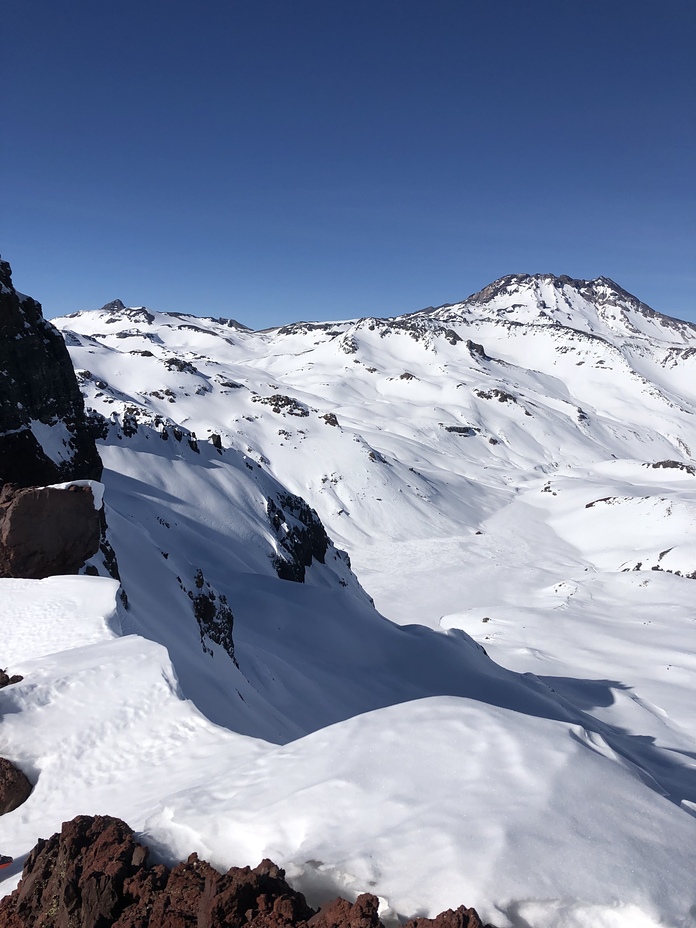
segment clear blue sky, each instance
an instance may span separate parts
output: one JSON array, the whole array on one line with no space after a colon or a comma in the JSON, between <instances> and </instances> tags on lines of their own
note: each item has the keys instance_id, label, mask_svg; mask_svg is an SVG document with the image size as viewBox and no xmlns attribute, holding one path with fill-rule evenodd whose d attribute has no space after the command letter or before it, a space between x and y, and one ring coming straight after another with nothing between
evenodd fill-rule
<instances>
[{"instance_id":1,"label":"clear blue sky","mask_svg":"<svg viewBox=\"0 0 696 928\"><path fill-rule=\"evenodd\" d=\"M13 266L16 286L42 301L47 316L99 306L114 298L160 310L232 316L256 328L292 321L402 312L458 300L508 272L550 272L580 277L607 275L660 311L696 320L696 2L689 0L178 0L4 0L2 14L0 177L0 251Z\"/></svg>"}]
</instances>

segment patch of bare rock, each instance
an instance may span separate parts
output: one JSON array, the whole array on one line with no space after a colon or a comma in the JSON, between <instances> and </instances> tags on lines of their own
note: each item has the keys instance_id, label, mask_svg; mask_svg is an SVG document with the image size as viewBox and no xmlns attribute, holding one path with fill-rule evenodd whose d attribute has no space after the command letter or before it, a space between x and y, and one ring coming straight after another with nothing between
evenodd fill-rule
<instances>
[{"instance_id":1,"label":"patch of bare rock","mask_svg":"<svg viewBox=\"0 0 696 928\"><path fill-rule=\"evenodd\" d=\"M148 850L136 842L133 832L125 822L108 816L78 816L47 840L41 839L28 857L18 889L0 901L0 924L5 928L291 928L383 928L378 917L378 899L372 894L362 894L353 904L339 897L316 911L308 906L304 896L290 887L284 879L284 871L267 859L254 869L234 867L222 874L194 855L170 869L162 865L147 866ZM430 919L412 919L403 928L484 928L476 912L463 906Z\"/></svg>"}]
</instances>

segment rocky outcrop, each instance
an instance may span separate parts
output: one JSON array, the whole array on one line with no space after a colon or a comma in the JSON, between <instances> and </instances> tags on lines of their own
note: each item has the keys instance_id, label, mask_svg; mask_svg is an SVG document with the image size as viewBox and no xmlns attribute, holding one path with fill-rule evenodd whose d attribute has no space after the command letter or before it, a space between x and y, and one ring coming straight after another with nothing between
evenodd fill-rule
<instances>
[{"instance_id":1,"label":"rocky outcrop","mask_svg":"<svg viewBox=\"0 0 696 928\"><path fill-rule=\"evenodd\" d=\"M137 843L130 828L120 820L105 816L79 816L48 840L40 840L26 861L21 882L13 894L0 902L0 923L6 928L146 928L225 928L246 925L256 928L306 924L313 915L304 898L285 883L283 872L269 861L264 861L256 868L232 868L225 874L220 874L194 854L170 870L164 866L147 867L148 850Z\"/></svg>"},{"instance_id":2,"label":"rocky outcrop","mask_svg":"<svg viewBox=\"0 0 696 928\"><path fill-rule=\"evenodd\" d=\"M32 787L25 775L11 762L5 758L0 758L0 816L11 812L24 803L31 793Z\"/></svg>"},{"instance_id":3,"label":"rocky outcrop","mask_svg":"<svg viewBox=\"0 0 696 928\"><path fill-rule=\"evenodd\" d=\"M269 406L273 412L279 415L289 415L297 417L307 417L310 413L309 407L295 398L279 394L275 394L267 397L256 395L252 397L252 402L264 404Z\"/></svg>"},{"instance_id":4,"label":"rocky outcrop","mask_svg":"<svg viewBox=\"0 0 696 928\"><path fill-rule=\"evenodd\" d=\"M367 893L359 895L354 904L340 897L322 907L318 914L313 917L310 922L312 928L382 928L378 915L379 899L375 896Z\"/></svg>"},{"instance_id":5,"label":"rocky outcrop","mask_svg":"<svg viewBox=\"0 0 696 928\"><path fill-rule=\"evenodd\" d=\"M278 541L279 552L273 557L273 564L279 578L296 582L305 582L305 569L311 565L314 558L323 565L330 541L318 514L301 497L288 493L278 493L275 500L268 498L266 505L268 518Z\"/></svg>"},{"instance_id":6,"label":"rocky outcrop","mask_svg":"<svg viewBox=\"0 0 696 928\"><path fill-rule=\"evenodd\" d=\"M371 894L364 894L359 896L353 904L341 898L337 899L325 906L321 910L310 922L311 928L383 928L378 915L379 898ZM419 917L408 920L401 928L484 928L482 923L475 909L462 906L455 910L450 909L441 913L433 919Z\"/></svg>"},{"instance_id":7,"label":"rocky outcrop","mask_svg":"<svg viewBox=\"0 0 696 928\"><path fill-rule=\"evenodd\" d=\"M191 601L194 615L198 624L202 650L213 657L214 651L207 642L211 642L221 646L238 667L235 656L233 635L234 617L225 595L217 593L204 577L202 570L198 567L194 576L194 589L188 589L179 577L179 584Z\"/></svg>"},{"instance_id":8,"label":"rocky outcrop","mask_svg":"<svg viewBox=\"0 0 696 928\"><path fill-rule=\"evenodd\" d=\"M41 839L28 857L17 890L0 901L0 924L5 928L203 928L380 928L377 897L365 893L353 903L338 898L315 913L302 895L286 884L284 871L267 859L254 869L233 867L222 875L195 854L173 868L147 865L148 850L136 842L132 830L121 820L107 816L78 816L48 840ZM449 911L432 920L417 918L408 923L408 928L483 928L474 910L463 908Z\"/></svg>"},{"instance_id":9,"label":"rocky outcrop","mask_svg":"<svg viewBox=\"0 0 696 928\"><path fill-rule=\"evenodd\" d=\"M455 910L448 909L432 919L417 917L406 922L403 928L491 928L483 925L475 909L461 906Z\"/></svg>"},{"instance_id":10,"label":"rocky outcrop","mask_svg":"<svg viewBox=\"0 0 696 928\"><path fill-rule=\"evenodd\" d=\"M39 579L62 574L76 574L85 562L96 553L100 546L101 529L99 512L95 509L93 493L89 485L71 485L65 488L51 487L37 487L21 488L7 483L0 492L0 577Z\"/></svg>"},{"instance_id":11,"label":"rocky outcrop","mask_svg":"<svg viewBox=\"0 0 696 928\"><path fill-rule=\"evenodd\" d=\"M63 339L56 329L43 318L40 304L31 298L16 292L12 283L10 265L0 258L0 485L10 482L20 486L45 485L77 479L99 479L102 467L70 358Z\"/></svg>"}]
</instances>

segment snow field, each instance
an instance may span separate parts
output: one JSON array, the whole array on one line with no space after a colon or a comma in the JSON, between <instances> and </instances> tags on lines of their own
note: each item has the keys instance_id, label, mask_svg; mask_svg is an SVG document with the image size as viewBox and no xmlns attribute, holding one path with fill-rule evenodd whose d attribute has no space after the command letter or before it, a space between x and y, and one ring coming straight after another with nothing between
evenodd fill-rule
<instances>
[{"instance_id":1,"label":"snow field","mask_svg":"<svg viewBox=\"0 0 696 928\"><path fill-rule=\"evenodd\" d=\"M312 901L370 890L381 896L385 917L434 913L465 902L501 928L684 928L695 923L696 753L693 581L666 571L696 571L693 531L694 494L692 328L660 318L600 280L584 290L521 278L490 298L399 319L304 325L261 333L235 330L211 320L115 312L82 314L67 320L75 366L91 373L84 383L87 402L115 420L103 445L108 526L131 605L115 622L111 580L60 577L55 617L41 587L33 587L11 651L27 679L0 694L5 750L31 769L38 785L28 803L2 821L8 851L19 855L77 811L107 811L130 820L164 860L199 852L221 867L273 857ZM304 586L277 580L271 562L277 543L265 514L265 498L286 488L307 498L339 545L347 548L364 592L339 558L311 566ZM233 608L236 665L220 645L202 642L188 596L198 569ZM155 414L197 433L222 435L223 454L201 439L200 452L158 435ZM253 398L279 395L297 400L310 415L293 415ZM118 427L129 404L142 411L139 433L128 439ZM446 432L446 426L472 427L474 434ZM646 466L669 459L685 469ZM4 629L18 599L1 615Z\"/></svg>"},{"instance_id":2,"label":"snow field","mask_svg":"<svg viewBox=\"0 0 696 928\"><path fill-rule=\"evenodd\" d=\"M137 829L166 791L203 781L217 771L228 770L261 749L261 744L212 725L182 695L164 647L137 636L118 637L108 628L116 608L117 584L110 579L85 577L52 578L44 581L0 580L0 601L4 609L21 598L22 608L13 611L11 624L3 613L3 630L12 627L11 672L22 673L25 680L0 691L2 755L17 763L35 787L26 803L2 819L2 844L17 859L1 885L3 893L11 890L20 876L23 859L38 839L59 830L62 822L80 813L117 815ZM50 633L57 618L60 622L60 637Z\"/></svg>"}]
</instances>

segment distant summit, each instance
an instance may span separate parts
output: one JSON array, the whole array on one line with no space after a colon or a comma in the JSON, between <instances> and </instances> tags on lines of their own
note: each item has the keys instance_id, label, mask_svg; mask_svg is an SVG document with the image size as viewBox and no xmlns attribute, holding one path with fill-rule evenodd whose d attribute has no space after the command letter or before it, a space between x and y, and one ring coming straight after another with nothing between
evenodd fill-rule
<instances>
[{"instance_id":1,"label":"distant summit","mask_svg":"<svg viewBox=\"0 0 696 928\"><path fill-rule=\"evenodd\" d=\"M100 311L107 312L120 311L126 308L124 303L120 299L116 299L112 301L107 303L102 306Z\"/></svg>"},{"instance_id":2,"label":"distant summit","mask_svg":"<svg viewBox=\"0 0 696 928\"><path fill-rule=\"evenodd\" d=\"M636 336L664 341L691 341L696 339L696 325L661 314L627 291L610 278L603 276L590 280L541 273L507 275L493 282L461 302L423 311L426 315L448 322L496 317L511 324L559 325L604 337L610 335Z\"/></svg>"},{"instance_id":3,"label":"distant summit","mask_svg":"<svg viewBox=\"0 0 696 928\"><path fill-rule=\"evenodd\" d=\"M498 297L520 293L540 294L546 287L562 293L567 290L575 291L586 299L603 303L613 302L617 305L622 302L629 303L638 308L651 314L656 313L649 306L627 291L609 277L603 276L590 280L573 278L567 275L541 274L511 274L498 279L467 298L466 302L486 303Z\"/></svg>"}]
</instances>

